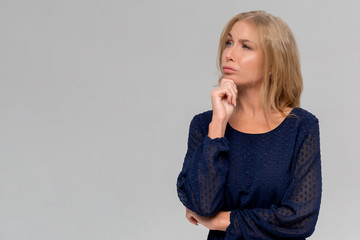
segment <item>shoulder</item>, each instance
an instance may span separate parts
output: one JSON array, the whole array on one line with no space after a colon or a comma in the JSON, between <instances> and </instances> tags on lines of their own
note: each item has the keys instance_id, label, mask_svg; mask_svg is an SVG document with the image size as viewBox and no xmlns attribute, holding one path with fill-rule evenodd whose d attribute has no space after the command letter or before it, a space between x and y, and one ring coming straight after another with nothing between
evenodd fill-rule
<instances>
[{"instance_id":1,"label":"shoulder","mask_svg":"<svg viewBox=\"0 0 360 240\"><path fill-rule=\"evenodd\" d=\"M316 122L319 122L318 118L314 114L309 111L305 109L300 107L297 107L293 109L292 113L296 114L297 118L298 116L298 121L303 124L312 124Z\"/></svg>"},{"instance_id":2,"label":"shoulder","mask_svg":"<svg viewBox=\"0 0 360 240\"><path fill-rule=\"evenodd\" d=\"M315 130L319 128L319 120L315 114L303 108L299 107L297 107L292 111L297 117L295 121L295 125L296 125L299 132L301 134L307 135L309 132Z\"/></svg>"},{"instance_id":3,"label":"shoulder","mask_svg":"<svg viewBox=\"0 0 360 240\"><path fill-rule=\"evenodd\" d=\"M211 122L213 111L211 110L208 110L198 113L193 117L192 122L202 124L209 124Z\"/></svg>"},{"instance_id":4,"label":"shoulder","mask_svg":"<svg viewBox=\"0 0 360 240\"><path fill-rule=\"evenodd\" d=\"M211 121L213 112L212 110L208 110L198 113L192 118L190 126L193 128L200 128L205 132L209 125Z\"/></svg>"},{"instance_id":5,"label":"shoulder","mask_svg":"<svg viewBox=\"0 0 360 240\"><path fill-rule=\"evenodd\" d=\"M195 119L199 121L206 121L204 122L209 121L209 124L212 118L213 111L212 110L208 110L201 112L197 114L192 118Z\"/></svg>"}]
</instances>

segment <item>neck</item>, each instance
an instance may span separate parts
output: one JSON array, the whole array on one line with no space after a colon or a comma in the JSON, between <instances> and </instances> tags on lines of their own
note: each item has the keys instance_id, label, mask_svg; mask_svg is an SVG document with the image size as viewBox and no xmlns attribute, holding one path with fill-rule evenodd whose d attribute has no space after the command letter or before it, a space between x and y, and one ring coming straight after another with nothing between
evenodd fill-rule
<instances>
[{"instance_id":1,"label":"neck","mask_svg":"<svg viewBox=\"0 0 360 240\"><path fill-rule=\"evenodd\" d=\"M238 94L237 103L235 108L234 113L239 114L243 116L247 116L251 118L263 117L264 115L260 98L260 89L258 88L246 88L238 87Z\"/></svg>"}]
</instances>

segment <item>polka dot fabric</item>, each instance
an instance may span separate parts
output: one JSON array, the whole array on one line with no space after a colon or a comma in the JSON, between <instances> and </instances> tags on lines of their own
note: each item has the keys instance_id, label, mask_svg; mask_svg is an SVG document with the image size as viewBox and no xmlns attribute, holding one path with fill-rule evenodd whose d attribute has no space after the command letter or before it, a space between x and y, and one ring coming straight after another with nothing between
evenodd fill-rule
<instances>
[{"instance_id":1,"label":"polka dot fabric","mask_svg":"<svg viewBox=\"0 0 360 240\"><path fill-rule=\"evenodd\" d=\"M297 117L288 117L277 127L269 132L257 134L244 133L233 129L228 123L224 137L212 139L208 137L208 127L212 117L212 110L197 114L191 121L189 131L188 146L182 169L177 179L177 190L180 201L188 208L202 216L211 216L220 211L231 211L230 218L230 224L225 231L209 230L208 239L220 240L261 239L304 239L313 233L319 213L322 187L320 154L319 121L313 114L302 108L295 108L290 112Z\"/></svg>"}]
</instances>

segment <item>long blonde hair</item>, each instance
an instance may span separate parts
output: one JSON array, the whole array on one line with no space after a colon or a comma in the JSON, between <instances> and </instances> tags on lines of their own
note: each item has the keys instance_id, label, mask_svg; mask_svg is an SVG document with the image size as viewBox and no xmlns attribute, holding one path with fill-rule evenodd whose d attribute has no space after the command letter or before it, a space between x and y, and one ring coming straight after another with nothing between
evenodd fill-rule
<instances>
[{"instance_id":1,"label":"long blonde hair","mask_svg":"<svg viewBox=\"0 0 360 240\"><path fill-rule=\"evenodd\" d=\"M295 108L300 106L300 98L303 87L302 77L300 65L300 60L297 45L295 39L288 25L280 18L267 13L263 11L251 11L238 14L229 20L221 33L217 61L217 66L221 73L218 84L223 77L223 72L221 67L222 59L222 54L225 48L226 38L234 24L239 21L244 21L255 26L258 32L262 49L264 53L265 59L264 80L261 86L261 101L266 120L268 120L267 114L269 109L273 109L285 117L284 109L287 107Z\"/></svg>"}]
</instances>

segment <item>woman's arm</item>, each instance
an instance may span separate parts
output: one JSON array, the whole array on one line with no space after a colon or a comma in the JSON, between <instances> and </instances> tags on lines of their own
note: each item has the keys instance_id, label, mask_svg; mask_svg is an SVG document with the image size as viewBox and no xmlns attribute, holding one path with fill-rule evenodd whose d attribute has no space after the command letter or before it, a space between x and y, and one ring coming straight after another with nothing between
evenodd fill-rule
<instances>
[{"instance_id":1,"label":"woman's arm","mask_svg":"<svg viewBox=\"0 0 360 240\"><path fill-rule=\"evenodd\" d=\"M224 137L226 126L229 118L234 110L234 105L236 105L237 89L233 80L223 78L219 88L214 89L211 94L212 102L212 119L211 123L207 122L208 126L208 130L204 131L204 121L201 121L201 116L195 116L191 122L188 141L188 149L185 158L182 170L177 179L177 187L178 195L182 203L188 208L202 216L209 216L213 215L219 211L223 204L223 196L225 180L229 163L227 157L229 146L228 140Z\"/></svg>"},{"instance_id":2,"label":"woman's arm","mask_svg":"<svg viewBox=\"0 0 360 240\"><path fill-rule=\"evenodd\" d=\"M179 175L177 181L177 190L180 201L189 209L201 216L209 216L213 215L219 211L223 204L223 199L224 187L229 164L227 154L229 147L228 140L224 137L220 137L212 139L208 135L208 131L204 125L210 123L203 119L204 115L201 114L194 117L190 123L188 143L188 149L186 153L182 170Z\"/></svg>"},{"instance_id":3,"label":"woman's arm","mask_svg":"<svg viewBox=\"0 0 360 240\"><path fill-rule=\"evenodd\" d=\"M224 212L226 211L220 211L213 216L209 217L204 217L199 215L192 211L187 208L186 209L186 217L189 221L190 222L196 225L199 223L209 229L214 230L226 231L226 230L230 223L230 216L231 212L230 211Z\"/></svg>"}]
</instances>

